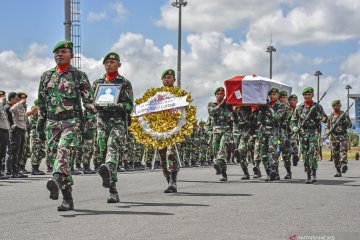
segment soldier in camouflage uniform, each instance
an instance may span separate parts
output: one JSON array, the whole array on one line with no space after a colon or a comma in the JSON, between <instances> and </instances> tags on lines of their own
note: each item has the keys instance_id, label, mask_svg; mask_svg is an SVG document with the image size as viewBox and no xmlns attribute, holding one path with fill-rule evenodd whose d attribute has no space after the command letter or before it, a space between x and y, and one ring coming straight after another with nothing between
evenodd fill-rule
<instances>
[{"instance_id":1,"label":"soldier in camouflage uniform","mask_svg":"<svg viewBox=\"0 0 360 240\"><path fill-rule=\"evenodd\" d=\"M259 125L258 134L260 146L260 155L267 174L267 177L265 181L271 181L280 179L278 171L278 160L280 152L281 125L284 120L286 116L286 108L284 104L278 101L279 93L279 89L273 87L269 92L269 97L270 101L264 106L259 106L259 111L257 119Z\"/></svg>"},{"instance_id":2,"label":"soldier in camouflage uniform","mask_svg":"<svg viewBox=\"0 0 360 240\"><path fill-rule=\"evenodd\" d=\"M229 141L232 125L232 107L226 104L225 91L224 87L220 87L215 90L216 102L210 102L208 105L208 112L213 121L212 135L213 135L212 143L214 156L215 156L215 162L214 167L218 173L219 171L222 175L221 181L227 181L227 172L226 174L227 166L226 162L227 156L227 152L226 145Z\"/></svg>"},{"instance_id":3,"label":"soldier in camouflage uniform","mask_svg":"<svg viewBox=\"0 0 360 240\"><path fill-rule=\"evenodd\" d=\"M236 138L236 149L234 153L236 160L240 165L245 175L240 179L245 180L251 179L248 170L247 154L249 151L249 146L250 138L252 134L253 130L253 124L255 120L254 115L250 106L245 106L237 107L233 106L233 133Z\"/></svg>"},{"instance_id":4,"label":"soldier in camouflage uniform","mask_svg":"<svg viewBox=\"0 0 360 240\"><path fill-rule=\"evenodd\" d=\"M178 161L181 161L177 157L175 153L176 149L176 145L172 145L174 146L169 146L162 149L159 149L160 161L161 167L162 165L163 174L168 184L168 188L164 190L164 193L172 193L177 192L177 177L179 170L179 165ZM168 87L174 87L174 84L176 80L175 75L175 71L172 69L167 69L162 73L161 78L163 86ZM177 150L180 151L182 150Z\"/></svg>"},{"instance_id":5,"label":"soldier in camouflage uniform","mask_svg":"<svg viewBox=\"0 0 360 240\"><path fill-rule=\"evenodd\" d=\"M304 162L305 172L307 173L307 177L306 184L310 184L317 181L316 173L318 166L317 160L318 150L318 139L320 134L319 129L319 123L327 121L327 117L323 110L322 106L312 100L314 91L312 87L308 87L303 90L304 102L297 106L291 120L290 126L294 134L299 134L299 138L300 142L301 150Z\"/></svg>"},{"instance_id":6,"label":"soldier in camouflage uniform","mask_svg":"<svg viewBox=\"0 0 360 240\"><path fill-rule=\"evenodd\" d=\"M30 124L29 119L26 119L26 133L24 151L22 157L20 160L19 167L21 173L24 174L29 174L32 173L25 168L28 158L32 157L31 156L30 143L30 132L31 128ZM27 109L27 105L25 105L26 110Z\"/></svg>"},{"instance_id":7,"label":"soldier in camouflage uniform","mask_svg":"<svg viewBox=\"0 0 360 240\"><path fill-rule=\"evenodd\" d=\"M93 85L93 89L100 93L100 84L104 85L113 84L115 89L119 92L118 98L112 101L102 102L100 100L100 95L96 101L96 107L98 111L97 122L97 127L99 154L105 164L102 164L99 169L99 173L103 181L103 187L109 188L110 195L107 200L108 203L116 203L120 201L116 187L117 177L117 170L120 158L124 156L119 154L121 151L125 153L126 147L128 126L130 117L129 115L133 107L133 91L131 82L119 74L118 71L121 65L119 55L114 52L109 52L104 58L103 62L106 72L104 76L94 81ZM115 96L115 91L113 95Z\"/></svg>"},{"instance_id":8,"label":"soldier in camouflage uniform","mask_svg":"<svg viewBox=\"0 0 360 240\"><path fill-rule=\"evenodd\" d=\"M341 106L340 100L333 100L332 105L334 111L328 117L325 130L325 136L330 135L331 147L331 156L334 162L337 171L334 177L341 177L343 172L345 174L348 168L347 164L348 160L347 158L348 146L348 140L347 129L352 126L351 120L347 114L340 110Z\"/></svg>"},{"instance_id":9,"label":"soldier in camouflage uniform","mask_svg":"<svg viewBox=\"0 0 360 240\"><path fill-rule=\"evenodd\" d=\"M92 153L93 151L92 157L92 161L94 165L94 169L97 173L99 169L101 164L103 164L106 162L101 162L102 159L99 154L99 148L97 138L97 131L95 131L93 141L93 148Z\"/></svg>"},{"instance_id":10,"label":"soldier in camouflage uniform","mask_svg":"<svg viewBox=\"0 0 360 240\"><path fill-rule=\"evenodd\" d=\"M207 165L209 165L213 164L214 158L212 143L213 136L212 133L212 122L213 122L211 117L209 116L205 124L204 129L207 136L207 140L206 147L207 145L206 154L206 159ZM220 173L221 172L217 173L220 174Z\"/></svg>"},{"instance_id":11,"label":"soldier in camouflage uniform","mask_svg":"<svg viewBox=\"0 0 360 240\"><path fill-rule=\"evenodd\" d=\"M291 135L290 122L293 114L294 114L298 102L298 98L295 94L291 94L288 99L290 107L289 107L288 111L291 111L291 113L289 117L289 130L291 146L291 158L293 165L293 166L297 166L299 159L298 139L297 137L292 138Z\"/></svg>"},{"instance_id":12,"label":"soldier in camouflage uniform","mask_svg":"<svg viewBox=\"0 0 360 240\"><path fill-rule=\"evenodd\" d=\"M93 93L87 75L70 65L73 57L73 43L69 41L61 41L55 45L53 49L54 57L57 66L48 71L43 74L40 81L38 93L39 113L37 127L38 136L41 141L47 140L49 151L49 160L54 166L52 179L47 182L47 188L50 192L50 199L57 200L59 196L59 190L61 190L63 197L63 203L58 207L58 211L68 211L74 209L72 191L73 179L70 172L70 164L74 159L74 153L80 142L80 137L84 128L84 137L91 140L94 131L96 110L93 103ZM87 112L86 117L82 113L83 106Z\"/></svg>"},{"instance_id":13,"label":"soldier in camouflage uniform","mask_svg":"<svg viewBox=\"0 0 360 240\"><path fill-rule=\"evenodd\" d=\"M84 139L83 142L82 146L80 146L81 150L81 162L83 165L83 166L82 170L83 174L94 174L97 172L90 168L90 163L93 158L94 150L94 144L96 139L92 138L93 139Z\"/></svg>"},{"instance_id":14,"label":"soldier in camouflage uniform","mask_svg":"<svg viewBox=\"0 0 360 240\"><path fill-rule=\"evenodd\" d=\"M291 140L290 142L291 135L290 122L292 114L292 109L291 109L289 104L288 103L288 93L285 91L280 91L279 96L279 101L283 103L286 107L286 114L285 118L282 123L281 135L280 140L280 147L282 159L284 162L284 166L287 172L287 173L284 178L285 179L290 179L292 178L291 167Z\"/></svg>"},{"instance_id":15,"label":"soldier in camouflage uniform","mask_svg":"<svg viewBox=\"0 0 360 240\"><path fill-rule=\"evenodd\" d=\"M204 127L205 126L205 122L202 120L201 120L197 129L197 133L199 148L199 155L198 159L200 163L201 166L204 166L206 162L206 158L207 144L208 135Z\"/></svg>"},{"instance_id":16,"label":"soldier in camouflage uniform","mask_svg":"<svg viewBox=\"0 0 360 240\"><path fill-rule=\"evenodd\" d=\"M38 136L36 129L36 125L38 120L38 112L37 112L29 118L30 132L30 144L31 160L32 170L31 175L45 175L44 171L39 170L39 167L43 158L45 157L45 141L41 141ZM34 107L31 109L38 108L38 101L36 98L34 102Z\"/></svg>"}]
</instances>

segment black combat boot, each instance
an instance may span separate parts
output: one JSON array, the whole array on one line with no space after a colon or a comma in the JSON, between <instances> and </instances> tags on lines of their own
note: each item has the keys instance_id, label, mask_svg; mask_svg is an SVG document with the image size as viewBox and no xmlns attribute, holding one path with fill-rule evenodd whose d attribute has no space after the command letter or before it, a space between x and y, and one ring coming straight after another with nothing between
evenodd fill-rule
<instances>
[{"instance_id":1,"label":"black combat boot","mask_svg":"<svg viewBox=\"0 0 360 240\"><path fill-rule=\"evenodd\" d=\"M50 179L48 181L46 186L47 188L50 192L50 199L55 200L57 200L59 197L59 191L61 188L63 184L65 177L65 175L61 173L54 173L53 177Z\"/></svg>"},{"instance_id":2,"label":"black combat boot","mask_svg":"<svg viewBox=\"0 0 360 240\"><path fill-rule=\"evenodd\" d=\"M254 166L253 169L254 174L253 178L261 178L262 176L260 169L260 167L258 166Z\"/></svg>"},{"instance_id":3,"label":"black combat boot","mask_svg":"<svg viewBox=\"0 0 360 240\"><path fill-rule=\"evenodd\" d=\"M171 174L170 172L169 187L163 192L166 193L176 193L177 191L177 172L172 172Z\"/></svg>"},{"instance_id":4,"label":"black combat boot","mask_svg":"<svg viewBox=\"0 0 360 240\"><path fill-rule=\"evenodd\" d=\"M52 173L53 169L53 168L50 164L48 165L47 166L47 173Z\"/></svg>"},{"instance_id":5,"label":"black combat boot","mask_svg":"<svg viewBox=\"0 0 360 240\"><path fill-rule=\"evenodd\" d=\"M317 180L316 173L317 169L312 169L312 178L313 176L312 182L314 182L312 183L317 182Z\"/></svg>"},{"instance_id":6,"label":"black combat boot","mask_svg":"<svg viewBox=\"0 0 360 240\"><path fill-rule=\"evenodd\" d=\"M111 177L112 173L116 167L114 164L108 163L104 163L106 164L102 164L99 169L99 174L102 178L103 182L103 187L107 188L111 187L110 186Z\"/></svg>"},{"instance_id":7,"label":"black combat boot","mask_svg":"<svg viewBox=\"0 0 360 240\"><path fill-rule=\"evenodd\" d=\"M222 181L226 182L228 179L227 180L227 175L226 170L227 170L226 166L222 168L221 167L221 172L222 178L219 180Z\"/></svg>"},{"instance_id":8,"label":"black combat boot","mask_svg":"<svg viewBox=\"0 0 360 240\"><path fill-rule=\"evenodd\" d=\"M335 168L337 169L337 171L335 175L333 176L336 177L342 177L341 168L339 167Z\"/></svg>"},{"instance_id":9,"label":"black combat boot","mask_svg":"<svg viewBox=\"0 0 360 240\"><path fill-rule=\"evenodd\" d=\"M277 170L276 172L276 167L277 166L274 165L270 166L270 167L268 176L270 177L270 181L271 181L275 180L278 175Z\"/></svg>"},{"instance_id":10,"label":"black combat boot","mask_svg":"<svg viewBox=\"0 0 360 240\"><path fill-rule=\"evenodd\" d=\"M31 172L27 170L26 170L24 165L20 165L19 168L19 173L23 175L26 174L31 174Z\"/></svg>"},{"instance_id":11,"label":"black combat boot","mask_svg":"<svg viewBox=\"0 0 360 240\"><path fill-rule=\"evenodd\" d=\"M306 184L311 184L312 183L311 178L311 170L308 170L307 173L307 177Z\"/></svg>"},{"instance_id":12,"label":"black combat boot","mask_svg":"<svg viewBox=\"0 0 360 240\"><path fill-rule=\"evenodd\" d=\"M250 176L247 168L242 168L242 169L244 173L244 176L240 179L243 180L249 180L250 178Z\"/></svg>"},{"instance_id":13,"label":"black combat boot","mask_svg":"<svg viewBox=\"0 0 360 240\"><path fill-rule=\"evenodd\" d=\"M84 175L85 174L96 174L96 171L92 170L88 164L84 164L84 168L82 170Z\"/></svg>"},{"instance_id":14,"label":"black combat boot","mask_svg":"<svg viewBox=\"0 0 360 240\"><path fill-rule=\"evenodd\" d=\"M109 197L107 199L107 203L119 203L120 201L120 200L116 187L116 182L111 182L109 189L109 193L110 193Z\"/></svg>"},{"instance_id":15,"label":"black combat boot","mask_svg":"<svg viewBox=\"0 0 360 240\"><path fill-rule=\"evenodd\" d=\"M45 175L45 172L44 172L40 170L39 169L39 165L34 165L33 164L32 169L31 175Z\"/></svg>"},{"instance_id":16,"label":"black combat boot","mask_svg":"<svg viewBox=\"0 0 360 240\"><path fill-rule=\"evenodd\" d=\"M287 172L287 173L284 178L285 179L292 179L291 166L287 166L285 167Z\"/></svg>"},{"instance_id":17,"label":"black combat boot","mask_svg":"<svg viewBox=\"0 0 360 240\"><path fill-rule=\"evenodd\" d=\"M216 162L213 166L216 171L216 175L220 175L221 173L221 168L219 164L217 163Z\"/></svg>"},{"instance_id":18,"label":"black combat boot","mask_svg":"<svg viewBox=\"0 0 360 240\"><path fill-rule=\"evenodd\" d=\"M342 173L346 173L348 169L348 167L346 163L342 166L341 171Z\"/></svg>"},{"instance_id":19,"label":"black combat boot","mask_svg":"<svg viewBox=\"0 0 360 240\"><path fill-rule=\"evenodd\" d=\"M61 205L56 209L59 211L65 211L74 210L74 207L72 193L72 189L70 188L66 188L68 189L62 189L61 191L63 195L63 201Z\"/></svg>"}]
</instances>

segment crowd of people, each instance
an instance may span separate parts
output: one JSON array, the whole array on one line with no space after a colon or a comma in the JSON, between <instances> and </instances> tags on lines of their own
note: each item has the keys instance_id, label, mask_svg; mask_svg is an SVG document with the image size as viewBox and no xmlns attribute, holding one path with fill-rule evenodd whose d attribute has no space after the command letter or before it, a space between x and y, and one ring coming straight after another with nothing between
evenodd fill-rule
<instances>
[{"instance_id":1,"label":"crowd of people","mask_svg":"<svg viewBox=\"0 0 360 240\"><path fill-rule=\"evenodd\" d=\"M134 105L133 92L131 82L119 74L118 70L121 66L120 56L114 52L107 53L103 61L105 73L102 77L90 83L86 74L71 65L73 54L73 44L69 41L60 41L53 49L56 66L43 74L39 84L38 97L29 111L27 109L27 94L22 92L17 93L0 91L0 161L1 168L0 179L15 178L25 178L29 175L42 175L46 173L39 168L44 158L47 172L52 173L52 177L46 184L51 199L58 200L60 190L64 198L57 211L66 211L75 209L72 194L73 174L100 174L103 187L110 189L107 203L116 203L120 201L116 186L118 171L128 171L143 170L147 168L161 168L168 185L164 192L169 193L177 192L177 177L180 167L213 166L224 182L228 181L227 164L239 164L243 172L242 181L250 179L249 166L253 166L254 178L260 178L265 174L265 181L280 180L279 169L281 159L287 172L283 179L292 179L291 167L296 166L301 156L306 174L306 184L317 182L317 163L321 122L326 124L325 135L330 138L333 159L336 171L335 177L341 177L347 170L347 154L348 148L347 129L351 127L351 122L347 112L341 111L341 100L333 100L332 105L334 111L327 116L320 104L313 101L314 89L309 86L302 91L303 99L300 104L298 97L276 88L269 89L267 104L254 106L230 105L226 103L225 88L221 86L214 91L215 99L207 105L209 116L206 122L201 120L194 125L192 134L183 143L170 146L157 150L138 143L128 130ZM173 88L176 80L174 70L168 69L161 74L162 86ZM107 87L105 93L114 96L97 102L96 96L101 86L115 86L119 91L115 97ZM26 171L26 161L31 158L31 171ZM262 172L261 162L266 173Z\"/></svg>"}]
</instances>

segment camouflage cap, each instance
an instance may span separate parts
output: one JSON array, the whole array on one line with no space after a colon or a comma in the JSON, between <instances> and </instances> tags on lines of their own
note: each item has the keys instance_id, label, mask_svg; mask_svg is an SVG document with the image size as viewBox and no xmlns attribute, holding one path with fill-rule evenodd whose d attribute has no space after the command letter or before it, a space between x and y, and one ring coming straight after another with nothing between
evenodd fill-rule
<instances>
[{"instance_id":1,"label":"camouflage cap","mask_svg":"<svg viewBox=\"0 0 360 240\"><path fill-rule=\"evenodd\" d=\"M36 105L37 107L38 103L38 99L35 99L34 101L34 105Z\"/></svg>"},{"instance_id":2,"label":"camouflage cap","mask_svg":"<svg viewBox=\"0 0 360 240\"><path fill-rule=\"evenodd\" d=\"M71 41L65 40L63 41L61 41L56 44L53 49L53 53L58 49L62 48L66 48L73 49L73 43Z\"/></svg>"},{"instance_id":3,"label":"camouflage cap","mask_svg":"<svg viewBox=\"0 0 360 240\"><path fill-rule=\"evenodd\" d=\"M303 89L305 90L302 91L302 95L306 94L307 93L314 93L314 89L311 87L307 87Z\"/></svg>"},{"instance_id":4,"label":"camouflage cap","mask_svg":"<svg viewBox=\"0 0 360 240\"><path fill-rule=\"evenodd\" d=\"M283 90L279 92L279 96L281 97L286 96L287 98L288 94L286 91Z\"/></svg>"},{"instance_id":5,"label":"camouflage cap","mask_svg":"<svg viewBox=\"0 0 360 240\"><path fill-rule=\"evenodd\" d=\"M298 99L297 95L293 94L288 97L289 101L290 99L294 99L298 100Z\"/></svg>"},{"instance_id":6,"label":"camouflage cap","mask_svg":"<svg viewBox=\"0 0 360 240\"><path fill-rule=\"evenodd\" d=\"M332 106L339 105L341 105L341 101L339 100L335 100L332 102Z\"/></svg>"},{"instance_id":7,"label":"camouflage cap","mask_svg":"<svg viewBox=\"0 0 360 240\"><path fill-rule=\"evenodd\" d=\"M6 92L2 90L0 90L0 96L2 96L6 94Z\"/></svg>"},{"instance_id":8,"label":"camouflage cap","mask_svg":"<svg viewBox=\"0 0 360 240\"><path fill-rule=\"evenodd\" d=\"M106 60L111 59L112 59L116 60L120 62L120 57L118 53L113 52L109 52L104 58L103 63L104 64Z\"/></svg>"},{"instance_id":9,"label":"camouflage cap","mask_svg":"<svg viewBox=\"0 0 360 240\"><path fill-rule=\"evenodd\" d=\"M273 93L278 93L279 95L279 91L280 92L278 88L271 88L268 93L268 95L272 94Z\"/></svg>"},{"instance_id":10,"label":"camouflage cap","mask_svg":"<svg viewBox=\"0 0 360 240\"><path fill-rule=\"evenodd\" d=\"M164 71L163 72L161 75L161 79L163 79L165 75L170 75L175 77L175 71L172 69L168 69Z\"/></svg>"},{"instance_id":11,"label":"camouflage cap","mask_svg":"<svg viewBox=\"0 0 360 240\"><path fill-rule=\"evenodd\" d=\"M17 95L18 98L27 98L28 97L26 93L20 92L18 92Z\"/></svg>"},{"instance_id":12,"label":"camouflage cap","mask_svg":"<svg viewBox=\"0 0 360 240\"><path fill-rule=\"evenodd\" d=\"M215 90L214 94L217 95L215 94L219 91L224 91L225 93L225 89L223 87L219 87Z\"/></svg>"}]
</instances>

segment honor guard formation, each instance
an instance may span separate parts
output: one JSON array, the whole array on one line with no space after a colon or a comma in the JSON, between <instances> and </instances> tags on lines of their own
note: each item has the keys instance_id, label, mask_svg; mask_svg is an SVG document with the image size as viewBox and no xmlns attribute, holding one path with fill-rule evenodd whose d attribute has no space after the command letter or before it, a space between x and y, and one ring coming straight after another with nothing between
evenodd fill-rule
<instances>
[{"instance_id":1,"label":"honor guard formation","mask_svg":"<svg viewBox=\"0 0 360 240\"><path fill-rule=\"evenodd\" d=\"M214 92L214 101L208 103L208 119L199 121L194 124L192 133L182 143L169 145L159 150L139 143L129 130L134 104L132 83L118 72L121 66L120 55L114 51L105 55L103 62L105 75L90 83L87 74L70 65L73 55L73 43L69 41L61 41L54 46L53 51L56 66L42 74L40 79L37 98L28 110L27 94L23 92L8 92L0 90L0 160L1 168L0 179L15 178L25 178L29 175L46 175L39 169L44 158L47 172L53 175L46 185L52 200L58 200L61 191L63 199L57 211L66 211L75 209L72 195L74 180L72 175L85 174L99 174L99 185L109 189L108 203L116 203L120 202L116 184L118 180L118 172L143 170L153 168L161 168L167 184L164 193L177 193L177 176L181 167L191 167L212 166L221 177L220 181L228 181L227 164L239 164L243 173L242 180L249 180L251 167L253 172L253 178L262 179L269 182L282 179L290 181L293 177L291 168L297 166L300 160L304 162L305 184L317 183L318 156L321 151L320 137L322 124L325 128L324 133L325 139L329 138L331 149L331 158L335 167L335 177L341 177L348 169L348 158L349 142L347 131L352 125L347 110L342 111L340 99L332 102L333 111L327 116L319 102L313 102L314 88L305 87L300 98L293 94L288 96L288 92L275 88L269 89L266 104L258 105L235 105L227 104L225 87L217 87ZM176 80L174 70L167 69L161 75L162 86L172 89ZM279 170L282 161L287 174L280 177ZM28 157L31 159L31 172L25 169Z\"/></svg>"}]
</instances>

